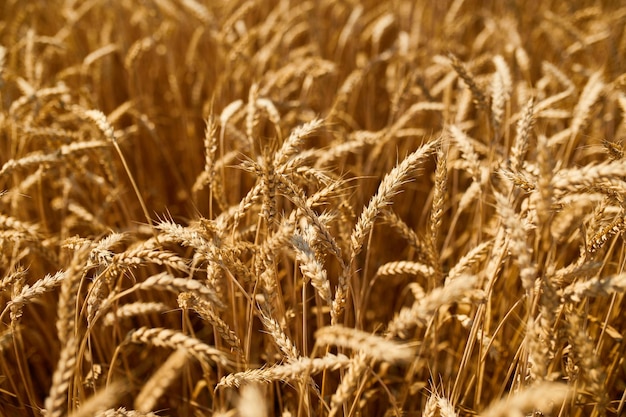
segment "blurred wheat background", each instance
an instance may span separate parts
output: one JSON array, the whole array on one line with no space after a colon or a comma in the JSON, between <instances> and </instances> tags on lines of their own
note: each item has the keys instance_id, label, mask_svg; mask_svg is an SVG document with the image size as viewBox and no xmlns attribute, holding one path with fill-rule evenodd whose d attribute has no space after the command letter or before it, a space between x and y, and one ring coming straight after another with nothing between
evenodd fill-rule
<instances>
[{"instance_id":1,"label":"blurred wheat background","mask_svg":"<svg viewBox=\"0 0 626 417\"><path fill-rule=\"evenodd\" d=\"M445 1L135 0L4 0L0 7L0 414L7 416L386 416L618 416L626 412L626 384L624 296L626 165L623 143L626 133L626 8L617 1Z\"/></svg>"}]
</instances>

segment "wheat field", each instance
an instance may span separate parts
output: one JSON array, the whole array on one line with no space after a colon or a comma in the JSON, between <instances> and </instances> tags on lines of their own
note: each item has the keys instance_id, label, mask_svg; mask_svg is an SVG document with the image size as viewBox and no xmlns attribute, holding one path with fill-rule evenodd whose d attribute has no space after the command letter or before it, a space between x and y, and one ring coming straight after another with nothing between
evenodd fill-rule
<instances>
[{"instance_id":1,"label":"wheat field","mask_svg":"<svg viewBox=\"0 0 626 417\"><path fill-rule=\"evenodd\" d=\"M4 0L0 12L0 416L159 416L288 417L617 416L626 413L625 243L626 215L626 8L617 1L343 0L134 0Z\"/></svg>"}]
</instances>

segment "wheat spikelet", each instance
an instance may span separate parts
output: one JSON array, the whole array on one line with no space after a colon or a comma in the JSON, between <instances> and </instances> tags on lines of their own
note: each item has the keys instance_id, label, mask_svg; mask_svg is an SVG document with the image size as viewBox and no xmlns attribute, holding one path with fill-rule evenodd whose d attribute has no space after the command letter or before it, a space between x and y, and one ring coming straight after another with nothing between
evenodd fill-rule
<instances>
[{"instance_id":1,"label":"wheat spikelet","mask_svg":"<svg viewBox=\"0 0 626 417\"><path fill-rule=\"evenodd\" d=\"M519 172L522 168L527 149L530 132L535 121L534 114L535 99L532 96L525 106L521 113L521 117L517 124L515 140L512 148L510 161L511 163L511 170L515 173Z\"/></svg>"},{"instance_id":2,"label":"wheat spikelet","mask_svg":"<svg viewBox=\"0 0 626 417\"><path fill-rule=\"evenodd\" d=\"M437 396L437 403L439 407L439 410L441 417L457 417L458 415L453 404L451 403L449 399L443 396Z\"/></svg>"},{"instance_id":3,"label":"wheat spikelet","mask_svg":"<svg viewBox=\"0 0 626 417\"><path fill-rule=\"evenodd\" d=\"M282 167L292 158L297 156L300 150L300 148L305 138L318 130L323 126L324 122L322 119L313 119L313 120L297 127L293 130L288 138L284 142L280 149L275 154L273 164L277 167Z\"/></svg>"},{"instance_id":4,"label":"wheat spikelet","mask_svg":"<svg viewBox=\"0 0 626 417\"><path fill-rule=\"evenodd\" d=\"M134 403L135 408L140 412L147 413L154 409L159 399L165 392L176 380L186 363L189 354L186 349L178 349L172 353L164 363L159 367L145 384L135 398Z\"/></svg>"},{"instance_id":5,"label":"wheat spikelet","mask_svg":"<svg viewBox=\"0 0 626 417\"><path fill-rule=\"evenodd\" d=\"M178 295L178 303L181 308L188 309L192 309L198 313L202 318L212 324L216 329L221 338L228 343L229 346L239 354L242 355L243 353L241 341L237 335L224 320L221 319L209 302L198 296L198 294L193 292L184 292Z\"/></svg>"},{"instance_id":6,"label":"wheat spikelet","mask_svg":"<svg viewBox=\"0 0 626 417\"><path fill-rule=\"evenodd\" d=\"M524 415L524 413L535 410L542 411L547 411L558 408L570 395L570 390L565 384L544 382L545 383L536 384L519 392L513 394L509 397L496 402L490 405L486 410L481 413L481 417L495 417L517 415Z\"/></svg>"},{"instance_id":7,"label":"wheat spikelet","mask_svg":"<svg viewBox=\"0 0 626 417\"><path fill-rule=\"evenodd\" d=\"M407 242L415 251L419 261L423 263L428 263L431 261L427 256L428 250L424 241L424 239L420 238L398 215L388 208L381 210L382 217L384 221L392 226Z\"/></svg>"},{"instance_id":8,"label":"wheat spikelet","mask_svg":"<svg viewBox=\"0 0 626 417\"><path fill-rule=\"evenodd\" d=\"M184 259L173 253L165 251L160 251L150 248L146 248L141 245L137 247L113 256L112 262L116 267L125 269L146 264L164 265L185 273L189 273L189 269L188 262Z\"/></svg>"},{"instance_id":9,"label":"wheat spikelet","mask_svg":"<svg viewBox=\"0 0 626 417\"><path fill-rule=\"evenodd\" d=\"M296 215L304 215L316 232L318 238L325 248L330 251L340 263L343 271L347 268L342 256L341 249L337 243L335 238L329 231L325 223L322 221L321 216L317 215L312 208L311 201L305 197L303 191L295 184L285 177L280 177L281 189L285 189L285 196L291 200L298 208Z\"/></svg>"},{"instance_id":10,"label":"wheat spikelet","mask_svg":"<svg viewBox=\"0 0 626 417\"><path fill-rule=\"evenodd\" d=\"M207 8L203 5L195 0L181 0L181 5L191 13L195 17L201 22L205 25L207 25L213 21L213 17Z\"/></svg>"},{"instance_id":11,"label":"wheat spikelet","mask_svg":"<svg viewBox=\"0 0 626 417\"><path fill-rule=\"evenodd\" d=\"M315 335L318 344L325 345L334 345L360 351L367 356L378 361L394 363L401 362L409 362L414 356L414 350L408 346L400 344L366 332L338 325L333 325L318 330Z\"/></svg>"},{"instance_id":12,"label":"wheat spikelet","mask_svg":"<svg viewBox=\"0 0 626 417\"><path fill-rule=\"evenodd\" d=\"M198 281L192 279L175 277L166 272L164 272L149 277L142 282L137 284L127 291L130 292L140 289L144 290L159 289L169 291L175 293L187 292L205 297L212 302L212 304L219 308L224 308L224 305L218 294L207 286Z\"/></svg>"},{"instance_id":13,"label":"wheat spikelet","mask_svg":"<svg viewBox=\"0 0 626 417\"><path fill-rule=\"evenodd\" d=\"M605 139L602 143L604 148L612 160L618 160L624 158L624 150L621 141L611 141Z\"/></svg>"},{"instance_id":14,"label":"wheat spikelet","mask_svg":"<svg viewBox=\"0 0 626 417\"><path fill-rule=\"evenodd\" d=\"M456 125L451 125L449 129L452 138L462 152L463 159L468 165L468 170L474 182L480 181L480 158L474 147L473 143L467 135Z\"/></svg>"},{"instance_id":15,"label":"wheat spikelet","mask_svg":"<svg viewBox=\"0 0 626 417\"><path fill-rule=\"evenodd\" d=\"M439 408L438 401L438 395L434 392L429 395L429 396L424 407L423 416L426 417L437 417L438 415Z\"/></svg>"},{"instance_id":16,"label":"wheat spikelet","mask_svg":"<svg viewBox=\"0 0 626 417\"><path fill-rule=\"evenodd\" d=\"M467 68L463 62L461 62L457 56L449 52L448 57L450 64L454 70L470 89L478 106L482 108L488 109L489 107L487 98L482 89L478 85L474 76Z\"/></svg>"},{"instance_id":17,"label":"wheat spikelet","mask_svg":"<svg viewBox=\"0 0 626 417\"><path fill-rule=\"evenodd\" d=\"M142 412L135 410L127 410L123 407L115 409L110 409L99 412L96 414L94 414L94 417L158 417L158 415L154 413L150 412Z\"/></svg>"},{"instance_id":18,"label":"wheat spikelet","mask_svg":"<svg viewBox=\"0 0 626 417\"><path fill-rule=\"evenodd\" d=\"M318 259L314 250L311 246L315 240L312 234L312 227L308 227L303 231L303 235L294 235L291 240L294 248L297 251L296 256L300 264L300 268L305 279L310 282L312 286L316 289L320 297L329 305L332 303L332 297L330 283L323 265Z\"/></svg>"},{"instance_id":19,"label":"wheat spikelet","mask_svg":"<svg viewBox=\"0 0 626 417\"><path fill-rule=\"evenodd\" d=\"M506 228L508 236L510 251L517 257L517 261L520 268L520 277L523 287L528 290L534 287L534 283L537 276L536 268L533 263L527 242L526 232L523 228L523 224L521 220L514 211L505 197L496 193L497 207L501 218Z\"/></svg>"},{"instance_id":20,"label":"wheat spikelet","mask_svg":"<svg viewBox=\"0 0 626 417\"><path fill-rule=\"evenodd\" d=\"M618 215L617 217L608 224L594 234L588 242L587 252L592 253L597 252L610 238L617 234L621 234L626 228L626 221L622 213Z\"/></svg>"},{"instance_id":21,"label":"wheat spikelet","mask_svg":"<svg viewBox=\"0 0 626 417\"><path fill-rule=\"evenodd\" d=\"M563 289L561 296L565 301L572 302L579 302L585 297L592 297L607 296L613 293L625 291L626 285L626 274L619 274L601 278L600 277L574 283Z\"/></svg>"},{"instance_id":22,"label":"wheat spikelet","mask_svg":"<svg viewBox=\"0 0 626 417\"><path fill-rule=\"evenodd\" d=\"M17 119L20 114L19 111L23 109L28 104L39 104L45 100L51 100L64 97L69 93L69 89L63 82L59 82L56 87L42 88L35 90L30 87L31 92L22 96L18 100L13 101L9 109L9 114Z\"/></svg>"},{"instance_id":23,"label":"wheat spikelet","mask_svg":"<svg viewBox=\"0 0 626 417\"><path fill-rule=\"evenodd\" d=\"M14 295L6 305L5 310L10 309L11 320L14 321L19 319L22 315L23 306L35 298L45 293L50 291L61 284L66 277L66 273L60 271L52 275L47 275L43 278L37 281L31 286L25 285L18 294Z\"/></svg>"},{"instance_id":24,"label":"wheat spikelet","mask_svg":"<svg viewBox=\"0 0 626 417\"><path fill-rule=\"evenodd\" d=\"M63 341L64 342L57 365L52 377L52 384L49 392L44 404L47 416L58 417L65 415L65 409L68 402L67 395L70 388L71 380L74 375L77 358L78 341L73 334L69 334Z\"/></svg>"},{"instance_id":25,"label":"wheat spikelet","mask_svg":"<svg viewBox=\"0 0 626 417\"><path fill-rule=\"evenodd\" d=\"M403 274L418 275L429 277L435 273L435 270L431 267L418 262L402 261L396 261L392 262L389 262L379 267L376 273L377 276L390 276Z\"/></svg>"},{"instance_id":26,"label":"wheat spikelet","mask_svg":"<svg viewBox=\"0 0 626 417\"><path fill-rule=\"evenodd\" d=\"M271 335L275 343L286 357L288 361L293 361L300 357L298 350L291 340L284 331L281 325L273 318L261 313L261 321L269 334Z\"/></svg>"},{"instance_id":27,"label":"wheat spikelet","mask_svg":"<svg viewBox=\"0 0 626 417\"><path fill-rule=\"evenodd\" d=\"M569 192L573 192L587 188L593 187L596 183L605 181L609 184L618 179L626 174L626 164L623 160L584 165L583 167L560 169L554 176L552 180L552 187L556 190L565 190Z\"/></svg>"},{"instance_id":28,"label":"wheat spikelet","mask_svg":"<svg viewBox=\"0 0 626 417\"><path fill-rule=\"evenodd\" d=\"M103 326L111 326L121 320L138 316L142 316L149 315L153 313L162 313L170 310L170 307L162 303L156 302L137 302L133 303L125 304L115 309L115 311L107 313L103 319ZM88 315L91 316L95 315L95 312Z\"/></svg>"},{"instance_id":29,"label":"wheat spikelet","mask_svg":"<svg viewBox=\"0 0 626 417\"><path fill-rule=\"evenodd\" d=\"M61 284L61 289L57 309L57 322L56 320L57 335L62 345L67 344L69 339L75 339L75 314L79 288L85 273L83 265L89 254L88 250L90 245L87 244L78 249L74 255L70 266L67 270Z\"/></svg>"},{"instance_id":30,"label":"wheat spikelet","mask_svg":"<svg viewBox=\"0 0 626 417\"><path fill-rule=\"evenodd\" d=\"M194 338L174 330L162 328L152 328L143 327L134 330L127 335L127 340L134 343L142 343L160 347L167 347L175 349L183 349L195 356L201 361L207 360L211 363L216 363L227 368L231 368L233 363L227 354Z\"/></svg>"},{"instance_id":31,"label":"wheat spikelet","mask_svg":"<svg viewBox=\"0 0 626 417\"><path fill-rule=\"evenodd\" d=\"M432 141L409 155L399 164L390 171L383 179L377 191L361 214L350 238L351 246L351 257L354 258L360 253L364 240L371 230L375 219L383 208L389 204L392 197L399 192L402 184L407 181L407 177L417 169L419 164L437 147L439 141Z\"/></svg>"},{"instance_id":32,"label":"wheat spikelet","mask_svg":"<svg viewBox=\"0 0 626 417\"><path fill-rule=\"evenodd\" d=\"M306 375L314 375L326 370L335 370L349 366L352 360L344 355L338 355L328 354L321 358L315 358L301 357L296 360L284 365L277 365L260 369L253 369L225 376L217 383L217 388L230 387L238 387L243 384L252 382L267 383L274 381L289 381L298 380Z\"/></svg>"},{"instance_id":33,"label":"wheat spikelet","mask_svg":"<svg viewBox=\"0 0 626 417\"><path fill-rule=\"evenodd\" d=\"M266 397L262 392L261 387L257 384L247 384L240 389L240 397L237 404L237 409L240 417L265 417L268 415L267 410Z\"/></svg>"},{"instance_id":34,"label":"wheat spikelet","mask_svg":"<svg viewBox=\"0 0 626 417\"><path fill-rule=\"evenodd\" d=\"M206 122L205 134L204 138L205 158L204 169L201 176L200 174L197 178L191 190L196 193L202 189L205 185L210 184L212 185L215 179L215 163L217 147L217 139L216 135L217 131L217 123L214 117L210 116Z\"/></svg>"},{"instance_id":35,"label":"wheat spikelet","mask_svg":"<svg viewBox=\"0 0 626 417\"><path fill-rule=\"evenodd\" d=\"M504 116L505 106L510 97L513 87L509 68L502 56L498 55L492 59L496 67L496 72L492 75L491 88L491 114L494 127L494 131L498 134Z\"/></svg>"},{"instance_id":36,"label":"wheat spikelet","mask_svg":"<svg viewBox=\"0 0 626 417\"><path fill-rule=\"evenodd\" d=\"M451 303L461 301L463 297L468 295L475 296L471 291L474 284L473 280L467 276L462 278L456 279L449 284L443 287L436 288L425 296L416 300L411 307L405 307L401 309L389 323L387 333L388 336L399 336L405 339L408 335L408 331L417 326L423 326L439 308L447 305Z\"/></svg>"},{"instance_id":37,"label":"wheat spikelet","mask_svg":"<svg viewBox=\"0 0 626 417\"><path fill-rule=\"evenodd\" d=\"M117 382L107 386L103 389L96 393L78 407L79 408L68 416L72 417L91 417L99 414L107 409L117 402L124 393L124 383Z\"/></svg>"},{"instance_id":38,"label":"wheat spikelet","mask_svg":"<svg viewBox=\"0 0 626 417\"><path fill-rule=\"evenodd\" d=\"M475 265L485 260L489 251L492 249L494 242L490 240L490 241L483 242L478 245L461 258L449 271L447 277L447 281L451 281L464 274L469 269Z\"/></svg>"},{"instance_id":39,"label":"wheat spikelet","mask_svg":"<svg viewBox=\"0 0 626 417\"><path fill-rule=\"evenodd\" d=\"M441 278L441 269L439 261L438 237L441 226L444 207L446 201L447 181L447 157L442 147L437 150L437 165L435 173L435 185L433 189L433 200L431 209L429 225L430 233L429 232L430 244L431 263L436 269L437 280Z\"/></svg>"},{"instance_id":40,"label":"wheat spikelet","mask_svg":"<svg viewBox=\"0 0 626 417\"><path fill-rule=\"evenodd\" d=\"M329 417L335 416L340 412L341 408L345 405L359 385L359 381L362 377L368 366L367 355L360 351L352 360L347 372L344 375L337 389L331 398Z\"/></svg>"},{"instance_id":41,"label":"wheat spikelet","mask_svg":"<svg viewBox=\"0 0 626 417\"><path fill-rule=\"evenodd\" d=\"M29 169L32 167L38 167L42 165L59 162L59 156L55 154L51 154L33 153L17 160L12 159L3 164L2 168L0 170L0 177L7 176L17 170Z\"/></svg>"},{"instance_id":42,"label":"wheat spikelet","mask_svg":"<svg viewBox=\"0 0 626 417\"><path fill-rule=\"evenodd\" d=\"M574 109L570 129L573 138L574 138L585 125L588 119L591 108L598 99L603 90L605 85L602 80L602 72L599 71L592 74L589 79L582 92L578 102Z\"/></svg>"},{"instance_id":43,"label":"wheat spikelet","mask_svg":"<svg viewBox=\"0 0 626 417\"><path fill-rule=\"evenodd\" d=\"M596 403L595 408L601 413L605 412L607 405L607 394L604 386L606 379L606 374L605 370L600 363L593 341L588 335L585 324L578 312L571 312L566 319L566 332L574 361L580 371L580 378L585 390L591 393Z\"/></svg>"}]
</instances>

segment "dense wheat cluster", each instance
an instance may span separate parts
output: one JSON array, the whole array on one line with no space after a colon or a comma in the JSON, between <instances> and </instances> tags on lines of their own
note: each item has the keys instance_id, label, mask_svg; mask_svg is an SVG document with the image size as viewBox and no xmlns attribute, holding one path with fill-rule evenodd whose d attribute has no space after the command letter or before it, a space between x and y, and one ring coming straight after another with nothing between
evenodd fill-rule
<instances>
[{"instance_id":1,"label":"dense wheat cluster","mask_svg":"<svg viewBox=\"0 0 626 417\"><path fill-rule=\"evenodd\" d=\"M626 413L625 270L626 162L622 140L626 135L626 8L612 1L467 1L107 0L3 1L0 8L0 413L7 416L300 416L600 416Z\"/></svg>"}]
</instances>

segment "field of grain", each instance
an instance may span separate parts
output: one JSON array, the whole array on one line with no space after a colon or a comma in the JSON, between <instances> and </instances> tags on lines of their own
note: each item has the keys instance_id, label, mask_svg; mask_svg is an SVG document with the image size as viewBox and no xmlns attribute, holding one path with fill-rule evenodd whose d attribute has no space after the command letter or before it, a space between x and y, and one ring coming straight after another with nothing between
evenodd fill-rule
<instances>
[{"instance_id":1,"label":"field of grain","mask_svg":"<svg viewBox=\"0 0 626 417\"><path fill-rule=\"evenodd\" d=\"M626 414L625 221L626 211L626 9L618 1L342 0L133 0L4 0L0 12L0 416L170 416L289 417L616 416Z\"/></svg>"}]
</instances>

